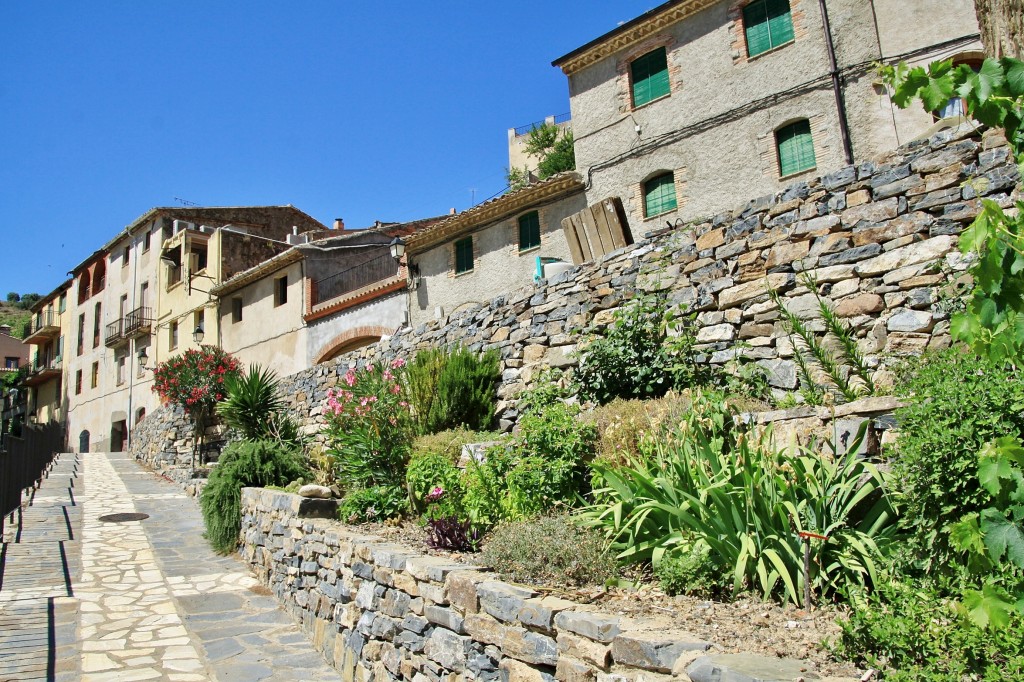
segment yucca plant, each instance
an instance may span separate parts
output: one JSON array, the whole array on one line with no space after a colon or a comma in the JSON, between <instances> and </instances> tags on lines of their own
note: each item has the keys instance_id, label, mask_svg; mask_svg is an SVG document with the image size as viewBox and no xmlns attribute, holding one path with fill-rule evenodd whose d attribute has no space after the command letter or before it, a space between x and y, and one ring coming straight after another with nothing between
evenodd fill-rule
<instances>
[{"instance_id":1,"label":"yucca plant","mask_svg":"<svg viewBox=\"0 0 1024 682\"><path fill-rule=\"evenodd\" d=\"M239 432L245 439L250 440L277 436L279 431L278 416L283 412L285 405L278 393L279 383L273 370L261 368L258 364L251 364L247 373L231 376L225 380L226 398L216 406L217 414L227 426Z\"/></svg>"},{"instance_id":2,"label":"yucca plant","mask_svg":"<svg viewBox=\"0 0 1024 682\"><path fill-rule=\"evenodd\" d=\"M669 437L648 440L646 458L619 469L595 463L596 503L583 513L588 524L602 528L621 561L632 562L650 561L657 567L667 552L702 540L711 550L711 559L730 572L733 594L752 588L767 597L802 605L804 597L803 539L797 534L804 531L827 537L828 541L814 541L809 581L812 593L830 596L844 592L848 585L874 583L881 548L894 534L893 513L880 471L857 455L856 446L840 456L794 445L779 451L770 446L770 433L758 435L744 432L732 421L720 396L695 397L695 410Z\"/></svg>"}]
</instances>

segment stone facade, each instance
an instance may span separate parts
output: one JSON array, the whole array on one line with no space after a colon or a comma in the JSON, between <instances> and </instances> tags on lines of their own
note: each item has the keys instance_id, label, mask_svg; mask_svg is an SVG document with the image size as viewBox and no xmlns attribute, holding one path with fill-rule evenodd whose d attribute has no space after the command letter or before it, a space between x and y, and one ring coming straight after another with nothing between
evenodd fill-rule
<instances>
[{"instance_id":1,"label":"stone facade","mask_svg":"<svg viewBox=\"0 0 1024 682\"><path fill-rule=\"evenodd\" d=\"M949 345L947 297L955 295L970 261L957 250L957 234L977 215L982 195L1008 207L1020 179L1002 135L962 130L943 132L930 140L911 144L874 161L846 167L828 175L791 185L783 191L745 203L735 211L647 235L635 244L540 283L505 294L451 317L399 331L389 339L283 379L282 394L308 434L318 432L326 393L352 363L412 356L420 348L460 343L474 350L497 348L502 356L499 414L503 428L511 428L517 416L513 398L547 367L568 368L578 363L574 353L587 330L609 323L616 307L637 290L664 292L668 302L696 313L698 348L704 360L718 366L740 356L766 367L774 388L795 391L798 380L792 343L765 288L778 291L786 307L820 331L815 299L797 276L807 272L817 280L818 293L850 324L881 388L892 380L887 367L894 359Z\"/></svg>"},{"instance_id":2,"label":"stone facade","mask_svg":"<svg viewBox=\"0 0 1024 682\"><path fill-rule=\"evenodd\" d=\"M423 554L414 549L359 534L331 518L335 512L335 501L308 499L276 491L248 488L242 490L242 556L310 636L315 647L340 671L345 682L386 682L399 679L427 682L478 680L510 682L622 682L629 680L668 680L686 670L696 680L726 679L721 670L738 662L700 656L713 645L656 617L627 618L496 579L482 568ZM800 662L746 658L747 671L779 673L781 665L790 671L770 679L815 678Z\"/></svg>"}]
</instances>

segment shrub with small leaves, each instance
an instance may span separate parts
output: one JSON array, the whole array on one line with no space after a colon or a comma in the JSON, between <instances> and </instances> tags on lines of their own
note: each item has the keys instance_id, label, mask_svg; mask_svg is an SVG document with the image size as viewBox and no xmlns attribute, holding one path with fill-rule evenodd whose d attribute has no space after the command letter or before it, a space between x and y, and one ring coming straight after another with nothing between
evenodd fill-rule
<instances>
[{"instance_id":1,"label":"shrub with small leaves","mask_svg":"<svg viewBox=\"0 0 1024 682\"><path fill-rule=\"evenodd\" d=\"M686 548L681 549L665 556L655 569L655 575L662 589L670 596L684 594L704 598L718 597L729 592L728 570L713 561L710 548L704 543L697 542Z\"/></svg>"},{"instance_id":2,"label":"shrub with small leaves","mask_svg":"<svg viewBox=\"0 0 1024 682\"><path fill-rule=\"evenodd\" d=\"M601 585L617 575L615 562L606 551L604 542L599 533L578 526L568 514L535 518L531 520L504 524L497 527L483 548L482 559L504 577L518 582L554 584L570 586Z\"/></svg>"},{"instance_id":3,"label":"shrub with small leaves","mask_svg":"<svg viewBox=\"0 0 1024 682\"><path fill-rule=\"evenodd\" d=\"M407 495L401 487L381 485L355 490L345 496L338 508L338 518L345 523L378 522L401 517L407 511L408 505Z\"/></svg>"}]
</instances>

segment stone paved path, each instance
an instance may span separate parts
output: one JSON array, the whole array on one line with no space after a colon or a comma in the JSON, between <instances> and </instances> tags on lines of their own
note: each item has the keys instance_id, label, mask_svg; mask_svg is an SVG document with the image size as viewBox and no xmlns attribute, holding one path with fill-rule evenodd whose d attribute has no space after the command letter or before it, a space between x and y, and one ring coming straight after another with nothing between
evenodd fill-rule
<instances>
[{"instance_id":1,"label":"stone paved path","mask_svg":"<svg viewBox=\"0 0 1024 682\"><path fill-rule=\"evenodd\" d=\"M6 529L0 564L0 680L161 680L185 682L207 680L338 680L338 674L324 662L301 632L237 559L215 555L202 537L202 522L197 505L174 485L143 469L122 453L63 454L18 523ZM148 519L114 523L101 520L105 515L142 512Z\"/></svg>"}]
</instances>

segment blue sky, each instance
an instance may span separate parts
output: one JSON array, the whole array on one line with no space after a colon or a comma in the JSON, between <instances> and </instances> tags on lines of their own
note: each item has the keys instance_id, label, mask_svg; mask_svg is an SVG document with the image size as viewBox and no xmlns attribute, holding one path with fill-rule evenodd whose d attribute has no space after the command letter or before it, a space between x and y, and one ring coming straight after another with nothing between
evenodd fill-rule
<instances>
[{"instance_id":1,"label":"blue sky","mask_svg":"<svg viewBox=\"0 0 1024 682\"><path fill-rule=\"evenodd\" d=\"M0 125L4 163L0 164L0 297L10 291L47 293L59 284L71 269L150 207L180 205L179 199L203 205L293 204L326 224L341 216L349 227L365 227L375 220L402 221L464 209L502 190L507 156L507 129L569 111L567 79L549 62L660 3L601 0L489 2L351 2L306 1L40 2L0 3Z\"/></svg>"}]
</instances>

